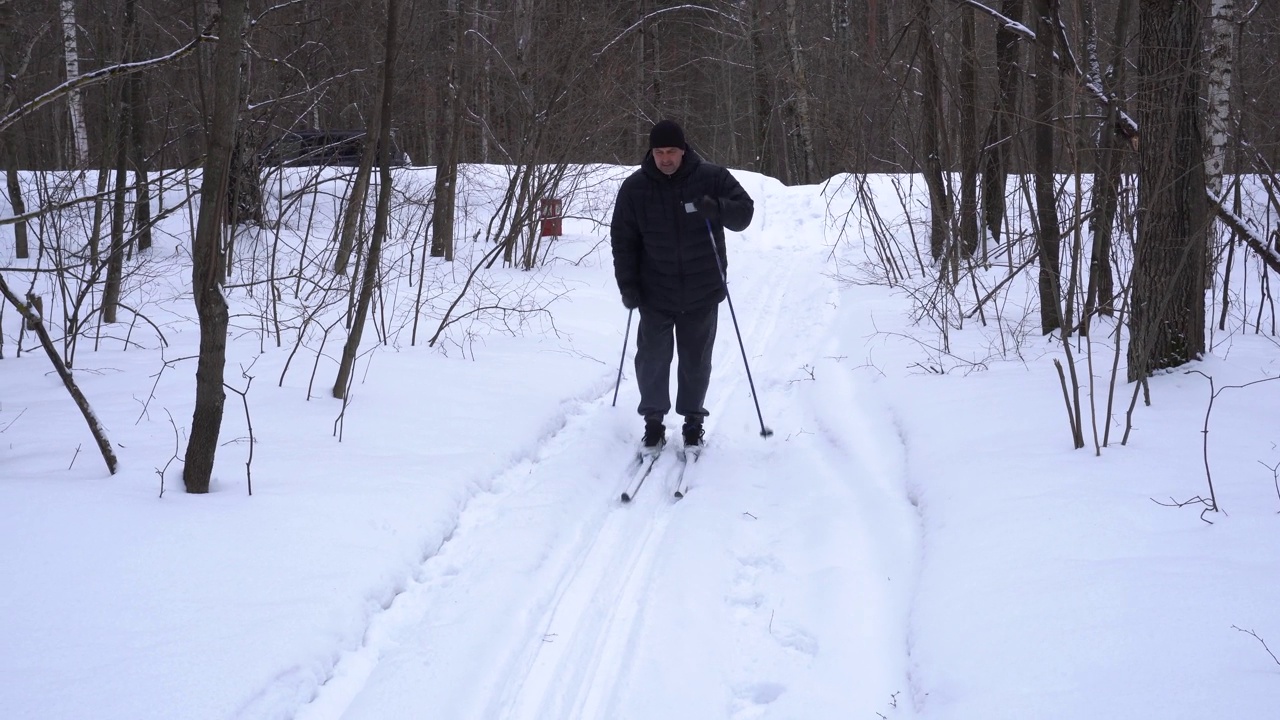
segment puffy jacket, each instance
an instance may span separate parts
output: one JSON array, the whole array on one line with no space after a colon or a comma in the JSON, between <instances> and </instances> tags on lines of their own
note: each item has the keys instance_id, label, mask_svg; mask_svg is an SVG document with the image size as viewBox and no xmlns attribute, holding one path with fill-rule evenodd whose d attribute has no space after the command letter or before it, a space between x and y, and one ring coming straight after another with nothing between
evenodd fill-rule
<instances>
[{"instance_id":1,"label":"puffy jacket","mask_svg":"<svg viewBox=\"0 0 1280 720\"><path fill-rule=\"evenodd\" d=\"M651 153L647 153L639 169L621 183L611 222L611 240L616 281L624 295L638 290L641 306L672 314L701 310L721 302L726 296L720 269L728 270L724 228L740 232L749 225L755 209L751 198L727 169L705 161L690 148L686 150L680 167L670 177L660 172ZM693 205L705 195L719 200L719 218L710 222L715 244L708 235L707 222Z\"/></svg>"}]
</instances>

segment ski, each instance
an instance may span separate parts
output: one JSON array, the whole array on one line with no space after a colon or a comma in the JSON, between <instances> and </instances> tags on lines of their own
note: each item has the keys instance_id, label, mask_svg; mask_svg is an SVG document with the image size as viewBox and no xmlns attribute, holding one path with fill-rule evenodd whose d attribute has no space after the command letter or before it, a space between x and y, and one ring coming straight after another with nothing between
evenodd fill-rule
<instances>
[{"instance_id":1,"label":"ski","mask_svg":"<svg viewBox=\"0 0 1280 720\"><path fill-rule=\"evenodd\" d=\"M696 464L703 450L699 447L694 449L685 449L679 453L680 464L677 477L676 488L673 496L677 499L682 499L688 491L688 487L687 472L690 461Z\"/></svg>"},{"instance_id":2,"label":"ski","mask_svg":"<svg viewBox=\"0 0 1280 720\"><path fill-rule=\"evenodd\" d=\"M634 475L627 487L621 495L621 502L626 503L631 501L652 471L657 461L661 457L662 445L655 449L646 448L638 452L632 466Z\"/></svg>"}]
</instances>

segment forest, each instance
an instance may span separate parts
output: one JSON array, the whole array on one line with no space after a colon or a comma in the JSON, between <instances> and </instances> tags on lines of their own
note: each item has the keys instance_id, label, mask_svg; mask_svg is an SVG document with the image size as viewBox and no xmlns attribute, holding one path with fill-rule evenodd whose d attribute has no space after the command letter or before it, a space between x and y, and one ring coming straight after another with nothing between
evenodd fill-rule
<instances>
[{"instance_id":1,"label":"forest","mask_svg":"<svg viewBox=\"0 0 1280 720\"><path fill-rule=\"evenodd\" d=\"M459 298L494 265L531 270L543 258L542 200L581 194L582 167L637 164L646 152L647 131L658 118L678 118L698 153L720 165L770 176L788 185L864 182L872 174L902 178L899 198L865 198L875 259L864 274L889 286L928 276L917 299L920 314L942 333L986 312L1007 278L1035 271L1041 334L1058 334L1069 356L1100 317L1109 318L1135 403L1149 375L1202 357L1213 324L1223 328L1234 301L1231 268L1252 266L1262 297L1249 331L1276 334L1269 280L1280 268L1276 214L1280 209L1280 54L1280 7L1246 0L629 0L0 0L0 156L7 207L0 221L0 291L40 345L93 426L93 413L74 383L75 354L113 325L147 323L129 304L128 288L145 282L143 258L164 221L185 216L190 299L202 336L183 475L188 491L207 492L226 401L227 294L247 291L235 278L238 239L277 228L290 202L337 187L335 229L289 267L273 265L258 282L269 297L294 296L299 334L332 310L346 338L333 395L343 397L385 280L386 250L407 241L423 255L403 276L453 263L460 242L483 248L457 280ZM505 194L474 237L461 236L460 192L473 172L503 167ZM1060 369L1077 448L1087 445L1074 365ZM890 226L870 208L887 203L928 208L907 227ZM431 168L430 183L407 186L394 171L401 167ZM303 276L327 290L315 304L303 289ZM307 168L315 182L300 182L283 168ZM432 318L446 329L456 301ZM109 441L98 445L113 467Z\"/></svg>"}]
</instances>

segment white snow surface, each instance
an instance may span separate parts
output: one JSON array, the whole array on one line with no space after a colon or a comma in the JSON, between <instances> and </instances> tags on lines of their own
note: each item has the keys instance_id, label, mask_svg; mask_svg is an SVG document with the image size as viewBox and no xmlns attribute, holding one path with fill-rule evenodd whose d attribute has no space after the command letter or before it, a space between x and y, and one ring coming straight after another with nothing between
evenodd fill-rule
<instances>
[{"instance_id":1,"label":"white snow surface","mask_svg":"<svg viewBox=\"0 0 1280 720\"><path fill-rule=\"evenodd\" d=\"M858 225L852 191L838 183L788 188L754 173L735 172L757 203L752 227L729 238L732 301L769 438L764 438L728 306L722 305L704 454L689 470L690 493L675 501L673 445L630 505L618 501L641 428L629 348L617 406L611 404L627 319L613 282L606 228L608 201L575 209L545 271L556 332L483 330L434 348L369 333L337 438L341 402L328 397L343 331L336 330L322 358L304 350L285 374L292 341L263 335L245 290L230 293L243 314L230 339L227 383L248 392L254 449L240 396L229 394L211 494L184 494L180 466L193 405L196 329L183 266L134 290L169 342L162 359L154 332L109 328L97 352L83 340L74 371L122 460L118 475L108 475L83 421L30 335L17 357L17 315L4 309L0 393L0 717L31 720L260 719L727 719L1266 718L1280 707L1280 646L1280 501L1276 480L1280 381L1221 390L1204 431L1211 375L1218 389L1280 375L1275 337L1250 332L1218 333L1206 360L1151 379L1152 405L1137 404L1129 443L1120 445L1131 388L1120 379L1109 447L1073 449L1054 359L1066 360L1059 340L1040 336L1032 308L998 308L1021 346L1001 348L994 316L948 331L949 355L902 290L855 280L873 247ZM1104 394L1115 342L1096 332L1093 374ZM1209 495L1205 450L1221 514L1168 505ZM886 180L872 179L884 215L902 214ZM599 196L611 200L619 169L602 168ZM529 273L495 270L518 282Z\"/></svg>"}]
</instances>

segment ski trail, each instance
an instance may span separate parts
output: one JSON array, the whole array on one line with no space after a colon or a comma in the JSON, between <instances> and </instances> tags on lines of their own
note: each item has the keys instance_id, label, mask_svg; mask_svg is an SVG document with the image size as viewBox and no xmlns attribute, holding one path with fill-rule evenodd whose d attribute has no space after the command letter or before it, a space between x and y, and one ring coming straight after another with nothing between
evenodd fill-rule
<instances>
[{"instance_id":1,"label":"ski trail","mask_svg":"<svg viewBox=\"0 0 1280 720\"><path fill-rule=\"evenodd\" d=\"M841 316L838 287L822 277L827 251L811 243L826 213L810 189L768 188L757 204L760 226L732 246L731 293L764 422L777 434L763 440L732 319L721 315L708 408L708 449L691 473L690 493L677 503L672 497L678 463L670 446L630 504L618 502L637 428L634 414L608 407L612 388L578 408L529 460L503 474L460 511L457 528L389 607L373 619L362 646L338 662L331 680L298 717L307 720L431 717L489 720L814 717L813 699L866 713L882 711L901 668L896 657L883 658L903 621L882 622L893 608L909 606L883 578L900 570L899 546L912 547L897 516L895 462L869 411L830 333ZM807 626L798 617L846 618L851 621ZM799 213L771 215L772 197ZM848 677L856 673L867 687L848 691Z\"/></svg>"},{"instance_id":2,"label":"ski trail","mask_svg":"<svg viewBox=\"0 0 1280 720\"><path fill-rule=\"evenodd\" d=\"M774 246L743 262L746 292L734 296L765 423L776 435L762 440L735 337L717 358L709 447L693 472L690 495L679 503L664 532L665 547L650 573L652 604L631 629L635 643L607 702L581 718L680 718L905 717L897 699L911 689L907 685L905 615L914 585L915 518L902 488L902 448L882 403L854 375L858 348L841 347L832 332L850 310L840 308L841 293L834 280L823 282L824 248L789 244L789 237L812 237L825 212L817 198L790 218L776 218L760 231Z\"/></svg>"},{"instance_id":3,"label":"ski trail","mask_svg":"<svg viewBox=\"0 0 1280 720\"><path fill-rule=\"evenodd\" d=\"M488 708L485 716L522 720L545 718L610 718L617 685L627 674L645 608L650 604L653 569L660 554L674 550L663 541L672 516L668 513L676 468L670 447L631 506L612 512L579 551L580 559L558 580L556 594L538 625L541 629L506 671L511 680L497 707ZM777 328L785 305L783 297L801 263L758 263L765 270L742 285L752 292L754 310L741 329L745 341L764 343ZM736 396L749 395L736 335L729 341L718 341L713 381L713 416Z\"/></svg>"},{"instance_id":4,"label":"ski trail","mask_svg":"<svg viewBox=\"0 0 1280 720\"><path fill-rule=\"evenodd\" d=\"M582 708L591 701L588 693L616 674L618 664L627 649L627 632L642 611L646 582L667 523L662 500L675 464L670 447L632 504L611 514L573 572L566 576L547 616L546 629L541 638L526 654L527 667L520 681L512 683L506 705L496 717L523 720L582 716Z\"/></svg>"},{"instance_id":5,"label":"ski trail","mask_svg":"<svg viewBox=\"0 0 1280 720\"><path fill-rule=\"evenodd\" d=\"M451 668L448 647L464 646L472 638L527 637L538 629L543 610L553 602L546 589L558 587L556 578L574 574L594 547L617 528L609 523L616 510L630 460L619 461L633 446L630 440L600 444L598 430L592 430L610 410L611 389L579 408L556 434L547 439L534 455L485 484L493 489L474 495L460 510L454 529L435 552L427 554L415 575L391 602L374 614L360 646L340 656L329 679L295 717L304 720L385 716L386 694L402 694L404 706L472 707L446 714L451 717L493 717L480 709L503 683L512 664L510 645L497 643L481 654L481 667ZM495 546L488 530L498 524L524 526L529 542L519 547ZM428 669L405 673L403 666L417 663ZM391 712L394 717L414 717L417 712ZM469 687L473 690L465 697L454 692ZM645 487L636 499L638 504L650 488ZM661 478L653 477L647 482L657 486ZM584 466L605 469L590 472Z\"/></svg>"}]
</instances>

